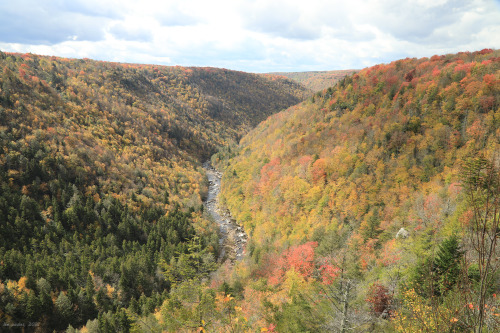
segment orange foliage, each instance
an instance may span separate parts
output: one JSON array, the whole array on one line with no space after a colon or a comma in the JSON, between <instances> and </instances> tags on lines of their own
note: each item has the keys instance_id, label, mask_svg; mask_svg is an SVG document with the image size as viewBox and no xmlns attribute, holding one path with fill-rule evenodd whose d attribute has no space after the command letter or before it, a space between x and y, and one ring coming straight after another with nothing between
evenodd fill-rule
<instances>
[{"instance_id":1,"label":"orange foliage","mask_svg":"<svg viewBox=\"0 0 500 333\"><path fill-rule=\"evenodd\" d=\"M331 285L335 280L338 277L340 270L339 268L330 264L323 264L325 265L321 265L319 269L321 276L322 283L326 285Z\"/></svg>"},{"instance_id":2,"label":"orange foliage","mask_svg":"<svg viewBox=\"0 0 500 333\"><path fill-rule=\"evenodd\" d=\"M271 285L276 285L282 282L285 275L288 270L293 269L305 279L309 278L313 272L314 266L314 248L316 248L318 244L317 242L308 242L304 244L292 247L282 254L275 264L276 266L272 271L268 280Z\"/></svg>"},{"instance_id":3,"label":"orange foliage","mask_svg":"<svg viewBox=\"0 0 500 333\"><path fill-rule=\"evenodd\" d=\"M325 182L326 178L327 175L325 170L326 168L326 163L324 159L318 159L313 163L312 170L312 179L314 184L323 183Z\"/></svg>"}]
</instances>

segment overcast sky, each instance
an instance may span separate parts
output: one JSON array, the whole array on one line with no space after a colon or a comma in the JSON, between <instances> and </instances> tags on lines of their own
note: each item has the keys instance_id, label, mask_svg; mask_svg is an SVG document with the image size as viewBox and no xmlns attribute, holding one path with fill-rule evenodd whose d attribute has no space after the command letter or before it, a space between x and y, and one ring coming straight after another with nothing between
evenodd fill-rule
<instances>
[{"instance_id":1,"label":"overcast sky","mask_svg":"<svg viewBox=\"0 0 500 333\"><path fill-rule=\"evenodd\" d=\"M500 47L500 0L240 0L34 0L0 0L0 50L122 62L192 66L211 66L253 72L358 69L407 57L429 57L433 55Z\"/></svg>"}]
</instances>

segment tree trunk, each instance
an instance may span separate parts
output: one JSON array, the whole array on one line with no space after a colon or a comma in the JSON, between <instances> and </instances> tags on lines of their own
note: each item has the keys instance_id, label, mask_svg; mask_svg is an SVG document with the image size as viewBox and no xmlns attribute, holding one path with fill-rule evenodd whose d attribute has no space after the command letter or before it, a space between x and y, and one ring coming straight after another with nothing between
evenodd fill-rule
<instances>
[{"instance_id":1,"label":"tree trunk","mask_svg":"<svg viewBox=\"0 0 500 333\"><path fill-rule=\"evenodd\" d=\"M342 300L343 306L342 317L341 328L341 332L343 333L347 332L348 326L348 322L347 318L349 303L349 294L351 286L351 285L350 281L346 281L346 288L343 294L343 298Z\"/></svg>"}]
</instances>

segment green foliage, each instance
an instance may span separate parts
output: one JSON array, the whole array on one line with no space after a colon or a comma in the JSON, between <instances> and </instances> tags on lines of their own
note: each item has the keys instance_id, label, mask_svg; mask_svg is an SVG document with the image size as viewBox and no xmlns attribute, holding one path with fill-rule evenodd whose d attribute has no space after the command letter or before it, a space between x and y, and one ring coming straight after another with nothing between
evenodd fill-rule
<instances>
[{"instance_id":1,"label":"green foliage","mask_svg":"<svg viewBox=\"0 0 500 333\"><path fill-rule=\"evenodd\" d=\"M187 244L187 252L179 254L178 258L172 258L169 264L163 263L164 274L167 280L173 286L175 286L182 281L207 278L209 273L213 271L216 267L215 259L212 253L207 252L206 248L202 247L200 238L195 236Z\"/></svg>"},{"instance_id":2,"label":"green foliage","mask_svg":"<svg viewBox=\"0 0 500 333\"><path fill-rule=\"evenodd\" d=\"M437 292L441 295L444 295L455 286L460 277L463 252L459 243L459 238L455 235L453 235L446 239L440 244L439 249L434 260L436 272L439 277L438 284L438 288Z\"/></svg>"},{"instance_id":3,"label":"green foliage","mask_svg":"<svg viewBox=\"0 0 500 333\"><path fill-rule=\"evenodd\" d=\"M395 315L394 328L405 331L431 330L458 331L474 327L495 327L495 304L493 288L499 277L490 267L496 251L480 250L466 273L459 268L464 255L460 246L471 235L471 245L495 245L498 232L498 180L494 157L499 145L499 51L485 50L480 52L404 60L367 68L314 95L310 100L268 118L245 137L250 128L276 111L296 103L305 95L302 87L276 75L254 75L210 68L193 68L114 64L81 60L0 53L0 303L0 323L40 322L40 330L63 330L86 325L89 330L105 332L146 330L189 331L244 331L257 328L284 331L308 331L388 328L388 315ZM206 181L199 163L223 146L211 161L225 170L222 199L250 235L248 260L237 265L232 275L209 283L218 253L216 227L204 218L200 203L206 195ZM472 210L466 210L461 191L460 172ZM464 156L475 156L480 152L489 157L461 165ZM405 282L416 289L398 290ZM460 279L468 275L469 285ZM395 237L402 228L404 237ZM414 270L411 276L399 273Z\"/></svg>"},{"instance_id":4,"label":"green foliage","mask_svg":"<svg viewBox=\"0 0 500 333\"><path fill-rule=\"evenodd\" d=\"M0 52L0 324L39 322L42 331L63 330L70 326L80 328L88 322L103 332L129 331L135 314L148 315L162 304L171 285L161 273L161 262L175 261L181 269L177 280L205 277L214 267L218 249L217 227L205 219L199 210L206 185L201 165L217 148L236 141L253 126L271 114L300 101L305 89L289 80L218 69L133 65ZM131 308L134 313L127 315L124 308Z\"/></svg>"},{"instance_id":5,"label":"green foliage","mask_svg":"<svg viewBox=\"0 0 500 333\"><path fill-rule=\"evenodd\" d=\"M193 213L183 212L178 208L168 213L158 206L142 210L140 215L133 214L116 199L106 198L97 203L90 197L85 206L81 205L83 195L78 191L77 187L64 185L62 189L51 187L55 194L52 199L47 198L47 205L63 207L68 207L63 213L45 222L37 206L30 207L35 213L31 222L34 227L39 218L40 228L17 228L16 224L26 210L28 200L20 196L13 200L4 193L5 206L3 211L7 212L2 235L5 240L0 251L2 264L0 274L0 281L23 280L28 290L22 290L9 301L9 287L0 290L6 308L13 307L7 317L2 317L4 323L29 321L43 323L46 330L51 327L61 330L71 325L78 328L99 314L110 313L100 325L111 331L118 325L112 318L115 312L122 307L141 299L137 312L147 315L162 303L162 297L157 295L170 285L158 273L160 261L171 260L177 252L184 256L193 251L192 244L196 240L196 249L207 257L213 258L213 254L207 252L207 247L216 248L217 242L209 233L197 235L193 227ZM9 236L8 229L15 229L20 240L29 239L30 247ZM68 202L57 200L56 193L69 193L64 196ZM70 217L69 210L78 210L76 217ZM57 297L53 302L51 294ZM17 208L16 203L22 208Z\"/></svg>"},{"instance_id":6,"label":"green foliage","mask_svg":"<svg viewBox=\"0 0 500 333\"><path fill-rule=\"evenodd\" d=\"M457 191L454 184L459 182L460 157L482 150L492 153L498 145L498 110L498 51L457 54L444 58L407 59L365 69L342 80L321 99L295 106L266 120L241 140L239 155L231 159L224 177L223 198L233 214L248 230L252 230L254 243L262 245L276 240L279 245L310 239L315 228L334 224L344 232L351 227L354 237L362 237L367 252L375 241L375 250L380 250L401 227L415 229L419 236L430 227L439 232L456 206ZM486 112L481 111L479 98L484 95L491 96L494 100ZM458 71L466 72L459 84L441 79ZM456 106L449 110L446 105L452 98ZM394 95L391 100L387 97L391 90Z\"/></svg>"},{"instance_id":7,"label":"green foliage","mask_svg":"<svg viewBox=\"0 0 500 333\"><path fill-rule=\"evenodd\" d=\"M451 300L457 299L467 274L460 269L463 254L459 244L464 244L464 249L472 249L468 236L482 233L490 238L483 244L493 244L498 211L493 208L494 179L486 176L492 165L484 163L468 171L462 168L464 157L482 155L495 162L498 158L500 125L499 50L484 50L418 59L405 59L364 69L339 81L337 85L315 95L309 100L270 117L241 139L236 156L227 154L229 161L219 162L226 170L223 178L222 199L238 222L250 233L251 239L247 249L251 255L248 275L258 277L265 276L263 267L291 247L313 240L318 242L317 253L338 257L339 253L356 253L349 269L359 285L353 299L364 299L369 286L379 281L398 299L402 298L399 286L410 282L418 288L407 296L419 304L422 316L439 307L447 315L429 321L429 327L438 323L444 327L465 327L458 324L447 325L453 318ZM461 175L470 173L478 212L468 211ZM467 258L472 262L481 260L484 270L488 265L486 256L478 259L468 253ZM271 302L274 307L292 303L288 300ZM361 314L371 315L360 303L356 305ZM484 208L489 195L490 205L487 214ZM416 269L412 277L401 273L410 271ZM483 222L473 227L474 218Z\"/></svg>"},{"instance_id":8,"label":"green foliage","mask_svg":"<svg viewBox=\"0 0 500 333\"><path fill-rule=\"evenodd\" d=\"M276 323L276 330L279 332L307 332L319 330L321 326L319 321L317 315L313 313L312 307L308 299L299 294L290 301L292 302L285 303L281 309L275 311L274 318L271 320Z\"/></svg>"},{"instance_id":9,"label":"green foliage","mask_svg":"<svg viewBox=\"0 0 500 333\"><path fill-rule=\"evenodd\" d=\"M421 296L430 297L438 297L445 296L448 291L452 290L461 278L462 271L461 269L463 264L462 260L464 252L461 249L458 237L454 234L441 242L437 251L433 258L430 257L418 263L415 267L414 274L411 278L411 287L415 289Z\"/></svg>"},{"instance_id":10,"label":"green foliage","mask_svg":"<svg viewBox=\"0 0 500 333\"><path fill-rule=\"evenodd\" d=\"M470 304L478 304L470 317L471 325L476 332L482 332L484 327L500 327L500 323L496 319L498 314L487 309L492 285L498 285L499 275L497 261L498 253L497 244L500 232L500 167L496 164L497 152L489 160L481 154L467 159L463 165L463 178L465 191L470 209L470 215L465 224L467 229L470 242L473 246L475 258L473 267L477 267L477 280L473 282L474 292L469 295Z\"/></svg>"}]
</instances>

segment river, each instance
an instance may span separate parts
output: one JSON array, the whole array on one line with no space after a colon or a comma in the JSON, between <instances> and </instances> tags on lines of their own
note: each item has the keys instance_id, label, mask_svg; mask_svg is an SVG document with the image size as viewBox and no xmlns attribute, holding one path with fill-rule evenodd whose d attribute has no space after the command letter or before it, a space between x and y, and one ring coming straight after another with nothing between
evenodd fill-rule
<instances>
[{"instance_id":1,"label":"river","mask_svg":"<svg viewBox=\"0 0 500 333\"><path fill-rule=\"evenodd\" d=\"M246 244L248 239L247 235L242 227L238 225L231 215L228 209L224 208L220 205L219 198L221 187L221 183L222 173L212 167L208 161L203 164L208 180L208 193L206 201L204 203L205 209L219 226L220 230L220 236L219 243L221 250L218 260L222 262L226 260L235 261L243 259Z\"/></svg>"}]
</instances>

